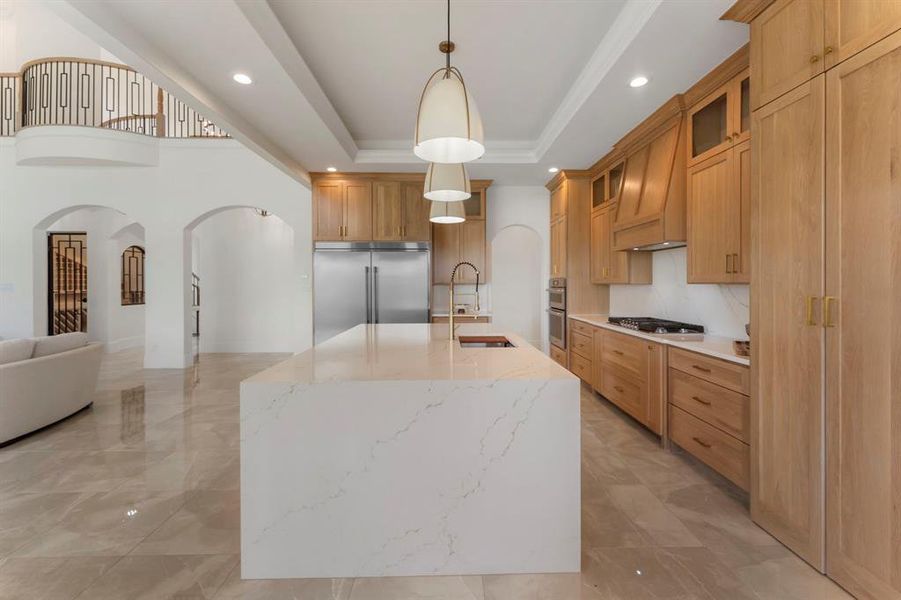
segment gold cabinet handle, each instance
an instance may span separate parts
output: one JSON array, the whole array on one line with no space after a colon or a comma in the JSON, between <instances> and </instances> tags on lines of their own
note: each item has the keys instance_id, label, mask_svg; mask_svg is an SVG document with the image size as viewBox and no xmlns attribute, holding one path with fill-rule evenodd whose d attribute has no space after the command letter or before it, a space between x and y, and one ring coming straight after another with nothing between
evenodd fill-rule
<instances>
[{"instance_id":1,"label":"gold cabinet handle","mask_svg":"<svg viewBox=\"0 0 901 600\"><path fill-rule=\"evenodd\" d=\"M824 50L824 55L828 55L832 53L834 50L835 49L831 46L827 46Z\"/></svg>"},{"instance_id":2,"label":"gold cabinet handle","mask_svg":"<svg viewBox=\"0 0 901 600\"><path fill-rule=\"evenodd\" d=\"M817 297L813 296L806 296L806 319L805 323L809 326L813 326L817 325L814 314L814 303Z\"/></svg>"},{"instance_id":3,"label":"gold cabinet handle","mask_svg":"<svg viewBox=\"0 0 901 600\"><path fill-rule=\"evenodd\" d=\"M696 365L692 365L692 368L701 372L707 373L711 373L711 369L703 367Z\"/></svg>"},{"instance_id":4,"label":"gold cabinet handle","mask_svg":"<svg viewBox=\"0 0 901 600\"><path fill-rule=\"evenodd\" d=\"M809 61L812 65L813 64L819 61L820 57L818 55L814 55L810 57Z\"/></svg>"},{"instance_id":5,"label":"gold cabinet handle","mask_svg":"<svg viewBox=\"0 0 901 600\"><path fill-rule=\"evenodd\" d=\"M735 253L733 253L733 273L739 273L741 269L740 268L739 254Z\"/></svg>"},{"instance_id":6,"label":"gold cabinet handle","mask_svg":"<svg viewBox=\"0 0 901 600\"><path fill-rule=\"evenodd\" d=\"M614 386L614 389L618 392L623 393L624 391L624 389L622 387L618 386Z\"/></svg>"},{"instance_id":7,"label":"gold cabinet handle","mask_svg":"<svg viewBox=\"0 0 901 600\"><path fill-rule=\"evenodd\" d=\"M829 328L834 327L832 305L837 299L832 296L825 296L823 299L823 326Z\"/></svg>"},{"instance_id":8,"label":"gold cabinet handle","mask_svg":"<svg viewBox=\"0 0 901 600\"><path fill-rule=\"evenodd\" d=\"M697 437L692 437L693 441L705 448L710 448L711 444L705 442L699 438Z\"/></svg>"},{"instance_id":9,"label":"gold cabinet handle","mask_svg":"<svg viewBox=\"0 0 901 600\"><path fill-rule=\"evenodd\" d=\"M691 399L706 406L710 406L712 402L703 400L697 396L692 396Z\"/></svg>"},{"instance_id":10,"label":"gold cabinet handle","mask_svg":"<svg viewBox=\"0 0 901 600\"><path fill-rule=\"evenodd\" d=\"M738 133L740 132L734 132L733 134L733 138L736 139L738 139L740 134Z\"/></svg>"},{"instance_id":11,"label":"gold cabinet handle","mask_svg":"<svg viewBox=\"0 0 901 600\"><path fill-rule=\"evenodd\" d=\"M725 257L726 268L725 266L726 273L732 273L731 260L732 256L730 254L726 254Z\"/></svg>"},{"instance_id":12,"label":"gold cabinet handle","mask_svg":"<svg viewBox=\"0 0 901 600\"><path fill-rule=\"evenodd\" d=\"M732 136L728 135L726 135L724 139L725 142L731 142L732 140Z\"/></svg>"},{"instance_id":13,"label":"gold cabinet handle","mask_svg":"<svg viewBox=\"0 0 901 600\"><path fill-rule=\"evenodd\" d=\"M623 354L623 352L618 350L612 350L613 353L622 356Z\"/></svg>"}]
</instances>

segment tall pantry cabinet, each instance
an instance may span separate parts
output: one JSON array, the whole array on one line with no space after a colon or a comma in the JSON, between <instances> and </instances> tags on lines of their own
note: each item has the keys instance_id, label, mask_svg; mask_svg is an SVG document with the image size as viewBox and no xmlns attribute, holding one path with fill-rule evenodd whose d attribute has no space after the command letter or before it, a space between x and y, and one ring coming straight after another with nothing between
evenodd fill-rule
<instances>
[{"instance_id":1,"label":"tall pantry cabinet","mask_svg":"<svg viewBox=\"0 0 901 600\"><path fill-rule=\"evenodd\" d=\"M769 4L758 1L737 3L725 16L751 22L752 144L752 285L751 289L752 453L751 511L755 521L858 598L901 600L901 0L777 0Z\"/></svg>"}]
</instances>

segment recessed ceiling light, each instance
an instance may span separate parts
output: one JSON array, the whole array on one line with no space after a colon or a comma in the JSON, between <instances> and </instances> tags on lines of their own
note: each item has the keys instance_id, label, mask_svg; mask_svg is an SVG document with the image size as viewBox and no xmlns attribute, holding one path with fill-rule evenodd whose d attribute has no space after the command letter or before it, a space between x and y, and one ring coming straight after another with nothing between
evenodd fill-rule
<instances>
[{"instance_id":1,"label":"recessed ceiling light","mask_svg":"<svg viewBox=\"0 0 901 600\"><path fill-rule=\"evenodd\" d=\"M243 73L235 73L233 76L233 80L238 83L244 85L248 85L252 83L252 79L247 75Z\"/></svg>"},{"instance_id":2,"label":"recessed ceiling light","mask_svg":"<svg viewBox=\"0 0 901 600\"><path fill-rule=\"evenodd\" d=\"M326 170L329 172L335 172L338 170L334 167L332 166L328 166Z\"/></svg>"},{"instance_id":3,"label":"recessed ceiling light","mask_svg":"<svg viewBox=\"0 0 901 600\"><path fill-rule=\"evenodd\" d=\"M643 76L637 76L630 81L629 85L634 88L641 87L648 83L648 78Z\"/></svg>"},{"instance_id":4,"label":"recessed ceiling light","mask_svg":"<svg viewBox=\"0 0 901 600\"><path fill-rule=\"evenodd\" d=\"M552 173L556 173L560 170L559 169L558 167L550 167L548 170L548 172Z\"/></svg>"}]
</instances>

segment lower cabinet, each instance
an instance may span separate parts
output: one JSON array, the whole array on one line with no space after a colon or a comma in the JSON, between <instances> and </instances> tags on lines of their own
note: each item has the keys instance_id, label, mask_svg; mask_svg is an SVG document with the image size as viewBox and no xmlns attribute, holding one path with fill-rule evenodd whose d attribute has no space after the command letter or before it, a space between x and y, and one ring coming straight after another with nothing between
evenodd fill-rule
<instances>
[{"instance_id":1,"label":"lower cabinet","mask_svg":"<svg viewBox=\"0 0 901 600\"><path fill-rule=\"evenodd\" d=\"M569 369L586 383L592 384L594 379L593 368L594 327L583 322L569 319L568 327L569 337L568 343L569 351Z\"/></svg>"},{"instance_id":2,"label":"lower cabinet","mask_svg":"<svg viewBox=\"0 0 901 600\"><path fill-rule=\"evenodd\" d=\"M552 344L550 348L549 354L552 359L566 369L568 367L567 360L567 354L565 350L558 347Z\"/></svg>"},{"instance_id":3,"label":"lower cabinet","mask_svg":"<svg viewBox=\"0 0 901 600\"><path fill-rule=\"evenodd\" d=\"M750 428L749 371L748 367L671 347L668 362L668 429L670 440L745 490L749 488L750 458Z\"/></svg>"}]
</instances>

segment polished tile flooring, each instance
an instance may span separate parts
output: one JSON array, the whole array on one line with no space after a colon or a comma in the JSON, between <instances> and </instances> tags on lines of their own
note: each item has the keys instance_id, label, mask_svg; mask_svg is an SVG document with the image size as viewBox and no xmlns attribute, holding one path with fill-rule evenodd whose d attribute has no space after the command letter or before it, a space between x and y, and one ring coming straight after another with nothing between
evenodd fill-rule
<instances>
[{"instance_id":1,"label":"polished tile flooring","mask_svg":"<svg viewBox=\"0 0 901 600\"><path fill-rule=\"evenodd\" d=\"M128 351L106 356L93 407L56 426L0 450L0 598L30 600L206 600L211 599L332 600L463 599L494 600L645 599L831 599L848 597L750 521L742 494L690 458L661 450L656 439L588 390L582 391L582 492L582 574L387 578L332 580L241 580L239 574L239 458L238 385L240 380L284 358L280 355L202 355L195 368L184 371L142 371L140 351Z\"/></svg>"}]
</instances>

